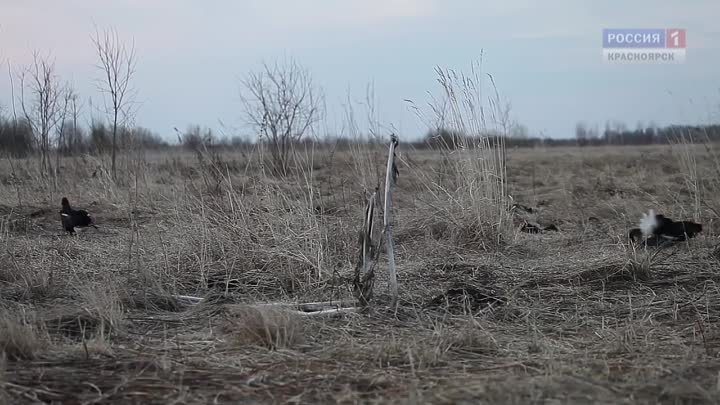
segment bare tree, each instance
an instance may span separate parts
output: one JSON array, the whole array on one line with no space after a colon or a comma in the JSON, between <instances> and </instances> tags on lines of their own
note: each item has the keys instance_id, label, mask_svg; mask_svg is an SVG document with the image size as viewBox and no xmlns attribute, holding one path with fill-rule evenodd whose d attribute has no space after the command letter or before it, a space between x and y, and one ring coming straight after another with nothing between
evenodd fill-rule
<instances>
[{"instance_id":1,"label":"bare tree","mask_svg":"<svg viewBox=\"0 0 720 405\"><path fill-rule=\"evenodd\" d=\"M78 94L73 91L70 101L70 111L72 123L72 130L70 138L65 140L70 153L77 153L77 149L82 146L82 135L78 127L78 120L82 106L82 105L78 103Z\"/></svg>"},{"instance_id":2,"label":"bare tree","mask_svg":"<svg viewBox=\"0 0 720 405\"><path fill-rule=\"evenodd\" d=\"M58 120L59 124L57 128L56 155L55 170L56 179L60 169L60 157L63 152L64 154L65 147L67 143L65 138L67 121L66 120L71 111L72 103L76 95L73 88L67 83L63 92L61 99L61 107L59 111L59 116Z\"/></svg>"},{"instance_id":3,"label":"bare tree","mask_svg":"<svg viewBox=\"0 0 720 405\"><path fill-rule=\"evenodd\" d=\"M588 130L586 124L583 122L578 122L577 124L576 122L575 134L578 146L584 146L587 144L588 138Z\"/></svg>"},{"instance_id":4,"label":"bare tree","mask_svg":"<svg viewBox=\"0 0 720 405\"><path fill-rule=\"evenodd\" d=\"M50 133L58 124L62 117L62 102L64 91L59 79L55 72L54 62L50 61L45 57L40 56L39 52L34 52L32 64L22 69L19 75L20 83L20 103L22 112L25 119L30 126L35 137L40 153L40 171L43 176L52 174L52 167L50 153Z\"/></svg>"},{"instance_id":5,"label":"bare tree","mask_svg":"<svg viewBox=\"0 0 720 405\"><path fill-rule=\"evenodd\" d=\"M99 59L98 69L103 73L103 77L98 80L98 87L104 96L105 106L105 112L108 116L112 135L111 170L113 178L117 178L116 171L117 136L119 127L124 125L130 119L132 114L131 107L134 95L130 83L135 72L136 56L134 42L129 46L120 41L115 29L109 29L101 33L97 30L92 40Z\"/></svg>"},{"instance_id":6,"label":"bare tree","mask_svg":"<svg viewBox=\"0 0 720 405\"><path fill-rule=\"evenodd\" d=\"M250 73L242 82L241 98L248 123L258 130L260 139L268 143L271 151L273 168L276 173L283 175L287 174L294 143L301 140L321 118L322 106L319 89L315 87L310 72L293 61L281 63L276 62L271 65L265 63L260 71Z\"/></svg>"}]
</instances>

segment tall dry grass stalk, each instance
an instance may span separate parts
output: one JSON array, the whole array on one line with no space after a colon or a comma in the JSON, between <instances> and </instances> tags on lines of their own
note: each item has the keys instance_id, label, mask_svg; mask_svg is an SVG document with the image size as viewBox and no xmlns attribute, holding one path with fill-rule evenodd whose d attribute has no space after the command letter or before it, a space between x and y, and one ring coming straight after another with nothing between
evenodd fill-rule
<instances>
[{"instance_id":1,"label":"tall dry grass stalk","mask_svg":"<svg viewBox=\"0 0 720 405\"><path fill-rule=\"evenodd\" d=\"M453 70L437 68L436 71L442 94L429 103L432 111L429 118L416 109L426 123L437 133L443 132L451 134L450 140L445 137L438 137L440 151L443 155L443 173L437 178L431 178L419 170L419 176L425 177L425 186L436 200L432 205L438 211L436 215L443 216L462 228L456 237L473 239L483 245L487 242L499 243L510 234L511 219L508 211L507 178L505 138L509 129L509 108L503 105L492 76L487 75L492 91L490 97L484 93L485 79L479 62L471 64L470 74L459 73Z\"/></svg>"},{"instance_id":2,"label":"tall dry grass stalk","mask_svg":"<svg viewBox=\"0 0 720 405\"><path fill-rule=\"evenodd\" d=\"M709 170L705 173L699 176L702 180L702 187L706 192L703 199L700 203L706 207L712 214L714 218L720 217L720 154L718 150L718 144L711 141L706 129L704 135L704 141L702 146L708 158L712 163ZM694 157L693 161L697 163Z\"/></svg>"},{"instance_id":3,"label":"tall dry grass stalk","mask_svg":"<svg viewBox=\"0 0 720 405\"><path fill-rule=\"evenodd\" d=\"M701 203L703 199L703 193L701 181L702 180L698 172L698 167L696 159L697 151L697 145L695 145L685 132L679 131L675 134L674 144L679 148L679 152L677 156L678 163L682 173L686 188L692 199L692 216L695 221L700 221L702 217L701 208Z\"/></svg>"},{"instance_id":4,"label":"tall dry grass stalk","mask_svg":"<svg viewBox=\"0 0 720 405\"><path fill-rule=\"evenodd\" d=\"M350 145L350 158L359 183L360 191L367 197L377 188L379 188L385 173L383 162L385 150L384 138L380 133L380 125L375 107L374 92L372 85L368 87L363 108L367 125L367 134L364 134L357 119L354 104L349 95L345 109L344 134L352 141Z\"/></svg>"}]
</instances>

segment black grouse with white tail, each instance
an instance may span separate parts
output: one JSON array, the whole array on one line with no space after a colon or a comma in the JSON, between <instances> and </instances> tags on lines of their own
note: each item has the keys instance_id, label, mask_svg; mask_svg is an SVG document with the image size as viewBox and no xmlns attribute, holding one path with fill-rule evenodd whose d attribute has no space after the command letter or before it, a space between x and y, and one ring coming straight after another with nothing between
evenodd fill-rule
<instances>
[{"instance_id":1,"label":"black grouse with white tail","mask_svg":"<svg viewBox=\"0 0 720 405\"><path fill-rule=\"evenodd\" d=\"M72 235L75 232L74 228L77 227L81 228L91 226L97 228L92 217L84 210L78 210L72 209L67 198L63 196L62 201L62 210L60 211L63 228Z\"/></svg>"},{"instance_id":2,"label":"black grouse with white tail","mask_svg":"<svg viewBox=\"0 0 720 405\"><path fill-rule=\"evenodd\" d=\"M631 240L640 242L643 241L647 242L682 241L692 238L697 234L702 232L702 225L691 221L675 221L660 214L655 214L654 210L650 210L648 214L643 214L638 228L631 229L629 236Z\"/></svg>"}]
</instances>

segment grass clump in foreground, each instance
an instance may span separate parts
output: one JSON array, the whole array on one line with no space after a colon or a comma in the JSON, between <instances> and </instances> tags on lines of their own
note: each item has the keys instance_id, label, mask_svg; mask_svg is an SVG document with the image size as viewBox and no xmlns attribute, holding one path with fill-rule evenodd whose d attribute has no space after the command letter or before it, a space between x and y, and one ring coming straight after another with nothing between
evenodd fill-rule
<instances>
[{"instance_id":1,"label":"grass clump in foreground","mask_svg":"<svg viewBox=\"0 0 720 405\"><path fill-rule=\"evenodd\" d=\"M13 361L34 359L46 348L47 342L41 334L40 330L36 327L18 318L16 314L11 313L6 310L0 310L0 355L4 358Z\"/></svg>"},{"instance_id":2,"label":"grass clump in foreground","mask_svg":"<svg viewBox=\"0 0 720 405\"><path fill-rule=\"evenodd\" d=\"M251 345L263 347L273 350L280 349L290 349L303 342L303 321L295 314L283 309L270 306L229 305L224 307L224 320L220 329L226 340L232 346L241 346Z\"/></svg>"}]
</instances>

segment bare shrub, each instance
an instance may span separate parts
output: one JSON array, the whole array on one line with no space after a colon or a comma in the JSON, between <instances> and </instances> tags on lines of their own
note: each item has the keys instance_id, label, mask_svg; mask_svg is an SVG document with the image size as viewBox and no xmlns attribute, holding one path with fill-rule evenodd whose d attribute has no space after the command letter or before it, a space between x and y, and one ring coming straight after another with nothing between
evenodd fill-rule
<instances>
[{"instance_id":1,"label":"bare shrub","mask_svg":"<svg viewBox=\"0 0 720 405\"><path fill-rule=\"evenodd\" d=\"M241 97L248 122L256 128L262 142L268 146L271 154L273 171L277 174L284 175L288 174L293 156L295 144L311 131L313 126L320 120L322 113L322 104L319 90L315 85L308 70L291 60L283 63L264 64L260 72L251 72L242 82Z\"/></svg>"},{"instance_id":2,"label":"bare shrub","mask_svg":"<svg viewBox=\"0 0 720 405\"><path fill-rule=\"evenodd\" d=\"M32 64L24 68L20 74L20 103L25 121L32 129L40 154L40 172L43 177L52 175L50 134L63 119L63 102L65 91L55 70L54 62L35 51Z\"/></svg>"}]
</instances>

